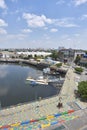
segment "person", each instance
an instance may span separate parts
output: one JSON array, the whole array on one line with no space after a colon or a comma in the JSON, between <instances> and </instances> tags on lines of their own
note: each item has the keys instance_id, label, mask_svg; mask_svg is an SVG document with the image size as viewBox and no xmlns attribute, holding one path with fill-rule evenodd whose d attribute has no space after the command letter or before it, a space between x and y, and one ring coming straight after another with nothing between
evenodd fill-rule
<instances>
[{"instance_id":1,"label":"person","mask_svg":"<svg viewBox=\"0 0 87 130\"><path fill-rule=\"evenodd\" d=\"M57 106L59 109L63 107L63 104L61 102L62 97L59 97L59 102Z\"/></svg>"},{"instance_id":2,"label":"person","mask_svg":"<svg viewBox=\"0 0 87 130\"><path fill-rule=\"evenodd\" d=\"M63 105L60 101L57 106L59 109L63 107Z\"/></svg>"}]
</instances>

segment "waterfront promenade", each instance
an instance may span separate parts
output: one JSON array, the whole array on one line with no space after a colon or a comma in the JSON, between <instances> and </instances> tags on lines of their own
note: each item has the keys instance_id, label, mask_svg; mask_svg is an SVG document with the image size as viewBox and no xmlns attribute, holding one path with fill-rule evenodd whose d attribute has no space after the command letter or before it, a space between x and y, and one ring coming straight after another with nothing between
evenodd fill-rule
<instances>
[{"instance_id":1,"label":"waterfront promenade","mask_svg":"<svg viewBox=\"0 0 87 130\"><path fill-rule=\"evenodd\" d=\"M74 68L70 67L66 75L65 80L65 81L61 90L60 95L62 97L62 101L65 103L69 103L68 104L72 102L74 102L82 109L86 108L87 107L87 103L83 102L81 102L77 97L76 99L74 91L77 90L78 82L83 81L81 80L83 75L76 74L74 71Z\"/></svg>"},{"instance_id":2,"label":"waterfront promenade","mask_svg":"<svg viewBox=\"0 0 87 130\"><path fill-rule=\"evenodd\" d=\"M0 125L5 125L28 120L41 118L41 117L49 115L53 115L53 114L62 112L67 111L71 109L73 109L77 110L81 108L83 109L86 108L87 104L85 104L81 102L77 99L75 99L74 90L76 89L78 82L74 79L76 79L78 75L75 72L74 74L74 70L73 68L69 68L68 72L67 72L63 86L59 95L57 95L48 99L43 100L25 104L16 106L17 107L7 108L9 109L0 110ZM58 106L59 99L61 96L61 101L63 104L63 108L59 109L58 110L57 104ZM77 105L74 104L76 103Z\"/></svg>"}]
</instances>

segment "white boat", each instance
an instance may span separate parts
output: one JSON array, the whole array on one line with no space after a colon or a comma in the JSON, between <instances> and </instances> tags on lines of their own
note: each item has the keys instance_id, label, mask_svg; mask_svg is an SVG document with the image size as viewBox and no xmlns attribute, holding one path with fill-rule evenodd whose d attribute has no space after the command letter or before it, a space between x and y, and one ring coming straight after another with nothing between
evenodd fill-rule
<instances>
[{"instance_id":1,"label":"white boat","mask_svg":"<svg viewBox=\"0 0 87 130\"><path fill-rule=\"evenodd\" d=\"M47 79L43 78L43 76L41 76L37 79L34 79L30 77L27 78L26 81L30 81L28 82L33 85L39 84L48 85Z\"/></svg>"},{"instance_id":2,"label":"white boat","mask_svg":"<svg viewBox=\"0 0 87 130\"><path fill-rule=\"evenodd\" d=\"M25 80L28 81L29 84L35 85L40 84L47 85L51 83L57 83L55 84L61 83L61 85L64 81L64 79L54 78L44 78L43 76L39 76L41 77L38 77L38 79L34 79L30 77L29 77Z\"/></svg>"}]
</instances>

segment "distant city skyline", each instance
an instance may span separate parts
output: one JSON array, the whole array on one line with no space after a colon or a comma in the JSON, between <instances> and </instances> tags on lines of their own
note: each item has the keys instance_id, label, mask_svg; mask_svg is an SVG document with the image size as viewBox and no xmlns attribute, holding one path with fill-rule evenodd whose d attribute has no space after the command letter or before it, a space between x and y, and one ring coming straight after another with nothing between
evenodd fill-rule
<instances>
[{"instance_id":1,"label":"distant city skyline","mask_svg":"<svg viewBox=\"0 0 87 130\"><path fill-rule=\"evenodd\" d=\"M66 48L81 49L85 49L86 51L87 45L87 0L0 0L0 48L49 48L56 48L56 49L61 46L62 46Z\"/></svg>"}]
</instances>

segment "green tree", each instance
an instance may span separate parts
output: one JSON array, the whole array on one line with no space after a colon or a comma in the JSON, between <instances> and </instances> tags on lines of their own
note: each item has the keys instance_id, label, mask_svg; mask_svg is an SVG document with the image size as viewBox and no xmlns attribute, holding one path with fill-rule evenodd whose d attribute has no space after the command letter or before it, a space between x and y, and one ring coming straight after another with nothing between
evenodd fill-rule
<instances>
[{"instance_id":1,"label":"green tree","mask_svg":"<svg viewBox=\"0 0 87 130\"><path fill-rule=\"evenodd\" d=\"M81 58L81 56L77 55L77 56L74 62L76 63L74 64L78 64L80 62Z\"/></svg>"},{"instance_id":2,"label":"green tree","mask_svg":"<svg viewBox=\"0 0 87 130\"><path fill-rule=\"evenodd\" d=\"M84 100L86 100L87 102L87 81L83 81L79 83L78 88L78 94L79 94L81 99Z\"/></svg>"},{"instance_id":3,"label":"green tree","mask_svg":"<svg viewBox=\"0 0 87 130\"><path fill-rule=\"evenodd\" d=\"M25 55L21 54L20 53L19 58L23 59L25 57L23 56Z\"/></svg>"},{"instance_id":4,"label":"green tree","mask_svg":"<svg viewBox=\"0 0 87 130\"><path fill-rule=\"evenodd\" d=\"M61 59L59 60L64 59L64 53L60 51L58 53L58 58Z\"/></svg>"},{"instance_id":5,"label":"green tree","mask_svg":"<svg viewBox=\"0 0 87 130\"><path fill-rule=\"evenodd\" d=\"M31 59L32 57L32 55L28 55L28 59Z\"/></svg>"},{"instance_id":6,"label":"green tree","mask_svg":"<svg viewBox=\"0 0 87 130\"><path fill-rule=\"evenodd\" d=\"M28 60L29 59L28 56L24 56L26 57L23 57L23 59Z\"/></svg>"},{"instance_id":7,"label":"green tree","mask_svg":"<svg viewBox=\"0 0 87 130\"><path fill-rule=\"evenodd\" d=\"M52 57L53 60L57 60L58 58L58 52L55 50L53 50L51 55L49 56Z\"/></svg>"},{"instance_id":8,"label":"green tree","mask_svg":"<svg viewBox=\"0 0 87 130\"><path fill-rule=\"evenodd\" d=\"M35 53L34 58L36 61L38 56L36 54Z\"/></svg>"},{"instance_id":9,"label":"green tree","mask_svg":"<svg viewBox=\"0 0 87 130\"><path fill-rule=\"evenodd\" d=\"M87 54L87 50L86 49L85 54Z\"/></svg>"}]
</instances>

